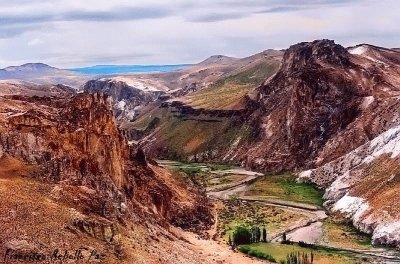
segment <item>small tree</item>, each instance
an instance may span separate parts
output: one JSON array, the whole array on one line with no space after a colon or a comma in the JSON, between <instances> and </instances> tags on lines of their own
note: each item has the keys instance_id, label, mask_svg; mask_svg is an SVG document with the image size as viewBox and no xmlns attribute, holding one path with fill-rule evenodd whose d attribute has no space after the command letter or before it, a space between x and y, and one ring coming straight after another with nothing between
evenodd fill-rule
<instances>
[{"instance_id":1,"label":"small tree","mask_svg":"<svg viewBox=\"0 0 400 264\"><path fill-rule=\"evenodd\" d=\"M262 234L262 238L263 242L267 242L267 231L265 226L264 226Z\"/></svg>"},{"instance_id":2,"label":"small tree","mask_svg":"<svg viewBox=\"0 0 400 264\"><path fill-rule=\"evenodd\" d=\"M228 243L233 250L234 248L235 247L231 237L231 234L229 234L229 238Z\"/></svg>"},{"instance_id":3,"label":"small tree","mask_svg":"<svg viewBox=\"0 0 400 264\"><path fill-rule=\"evenodd\" d=\"M260 242L261 240L261 232L260 227L257 227L257 242Z\"/></svg>"},{"instance_id":4,"label":"small tree","mask_svg":"<svg viewBox=\"0 0 400 264\"><path fill-rule=\"evenodd\" d=\"M313 264L313 254L311 251L311 257L309 258L307 253L303 252L304 253L296 252L292 252L288 254L286 258L286 264Z\"/></svg>"}]
</instances>

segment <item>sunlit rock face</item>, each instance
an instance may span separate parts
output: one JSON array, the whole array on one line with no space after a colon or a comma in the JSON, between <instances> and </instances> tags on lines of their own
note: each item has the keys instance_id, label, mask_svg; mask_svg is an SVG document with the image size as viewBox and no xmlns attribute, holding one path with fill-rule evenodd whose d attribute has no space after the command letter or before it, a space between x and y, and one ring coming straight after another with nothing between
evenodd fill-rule
<instances>
[{"instance_id":1,"label":"sunlit rock face","mask_svg":"<svg viewBox=\"0 0 400 264\"><path fill-rule=\"evenodd\" d=\"M181 211L190 210L199 211L204 219L197 221L200 225L212 219L207 208L207 202L197 204L197 200L202 199L198 194L183 190L177 191L181 188L176 186L164 170L153 170L147 163L143 152L133 145L129 146L127 141L118 128L112 110L113 103L110 96L102 93L83 93L74 96L57 98L43 97L38 98L21 96L13 97L0 97L0 156L7 155L30 164L36 165L38 169L36 177L44 181L59 184L55 192L55 196L67 199L80 199L69 193L76 191L84 196L81 202L87 210L94 211L109 218L130 217L136 214L141 215L148 213L144 208L151 208L150 212L154 213L153 221L177 222ZM180 204L183 192L190 201L186 204ZM194 211L192 222L198 215Z\"/></svg>"},{"instance_id":2,"label":"sunlit rock face","mask_svg":"<svg viewBox=\"0 0 400 264\"><path fill-rule=\"evenodd\" d=\"M398 112L400 79L400 53L382 48L368 46L369 56L352 54L345 48L329 40L318 40L318 41L296 44L286 50L280 70L260 87L257 97L258 106L252 116L253 131L256 131L254 140L244 150L240 150L237 159L242 159L244 163L252 167L267 170L281 170L310 168L324 164L341 156L367 142L381 133L400 123ZM380 57L381 63L370 59Z\"/></svg>"}]
</instances>

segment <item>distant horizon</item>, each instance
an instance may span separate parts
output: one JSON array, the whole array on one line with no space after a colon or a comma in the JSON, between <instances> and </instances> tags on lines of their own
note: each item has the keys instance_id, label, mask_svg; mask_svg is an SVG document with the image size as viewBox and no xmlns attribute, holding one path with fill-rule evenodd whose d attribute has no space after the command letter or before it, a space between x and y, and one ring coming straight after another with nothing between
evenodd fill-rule
<instances>
[{"instance_id":1,"label":"distant horizon","mask_svg":"<svg viewBox=\"0 0 400 264\"><path fill-rule=\"evenodd\" d=\"M103 67L124 67L122 68L134 67L185 67L194 65L215 56L222 56L240 59L248 57L257 54L261 53L268 50L286 50L291 46L301 42L299 42L290 44L287 48L266 48L260 51L256 51L255 53L245 55L241 57L227 54L220 54L214 53L213 55L209 55L195 62L164 63L124 63L120 64L118 63L114 64L110 62L109 63L95 64L84 63L80 66L60 67L56 65L41 61L33 62L25 62L18 65L3 65L0 67L0 71L9 67L17 67L22 66L28 64L42 64L59 69L77 72L93 69ZM385 48L390 49L400 49L400 42L398 47L387 47L380 45L376 45L372 43L362 42L347 46L337 42L335 39L331 39L337 44L341 45L346 48L349 48L360 45L369 45L377 47ZM311 42L318 39L314 39L307 41L302 42ZM142 71L136 71L140 73ZM147 70L142 72L148 72Z\"/></svg>"},{"instance_id":2,"label":"distant horizon","mask_svg":"<svg viewBox=\"0 0 400 264\"><path fill-rule=\"evenodd\" d=\"M108 64L106 65L96 65L84 67L68 68L64 70L67 70L77 72L83 74L91 75L112 74L146 73L157 72L165 72L177 70L185 68L190 66L194 64L158 64L160 65L155 64L143 65L134 64L130 65L128 64L118 65Z\"/></svg>"},{"instance_id":3,"label":"distant horizon","mask_svg":"<svg viewBox=\"0 0 400 264\"><path fill-rule=\"evenodd\" d=\"M207 0L203 1L181 0L172 2L167 0L107 1L89 0L83 1L49 0L44 1L2 1L0 28L0 66L17 65L33 61L41 61L59 68L75 68L87 65L132 65L176 64L197 62L211 54L221 54L240 58L266 48L281 49L296 43L318 39L332 39L344 46L366 43L384 47L395 47L399 45L400 28L397 26L399 6L398 1L388 0L321 0L317 1L273 0L251 0L247 1L229 0Z\"/></svg>"}]
</instances>

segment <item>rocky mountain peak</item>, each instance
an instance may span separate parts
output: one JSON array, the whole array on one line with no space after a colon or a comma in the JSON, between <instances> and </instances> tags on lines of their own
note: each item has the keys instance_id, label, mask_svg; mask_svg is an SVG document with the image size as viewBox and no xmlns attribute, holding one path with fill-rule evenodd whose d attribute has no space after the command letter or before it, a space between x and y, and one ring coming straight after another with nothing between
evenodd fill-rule
<instances>
[{"instance_id":1,"label":"rocky mountain peak","mask_svg":"<svg viewBox=\"0 0 400 264\"><path fill-rule=\"evenodd\" d=\"M347 66L350 64L349 55L348 51L342 46L337 44L332 40L322 39L324 40L316 40L312 42L304 42L297 44L293 45L285 52L283 62L282 69L290 71L297 71L303 67L307 67L311 66L316 63L328 63L340 66Z\"/></svg>"}]
</instances>

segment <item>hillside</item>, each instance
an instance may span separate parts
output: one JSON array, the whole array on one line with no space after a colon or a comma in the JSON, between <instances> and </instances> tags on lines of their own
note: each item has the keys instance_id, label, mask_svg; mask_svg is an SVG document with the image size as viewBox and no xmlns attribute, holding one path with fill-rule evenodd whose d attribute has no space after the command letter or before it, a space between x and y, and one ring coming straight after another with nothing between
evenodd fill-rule
<instances>
[{"instance_id":1,"label":"hillside","mask_svg":"<svg viewBox=\"0 0 400 264\"><path fill-rule=\"evenodd\" d=\"M169 173L152 162L148 163L145 156L134 145L129 145L118 129L112 113L110 97L99 93L93 94L81 94L71 97L31 97L20 95L0 97L0 179L1 219L0 250L5 252L7 248L19 253L35 252L45 254L57 249L75 252L78 246L84 248L85 262L93 250L103 263L174 263L192 261L199 263L207 262L194 247L180 238L179 230L173 231L175 227L201 232L213 222L208 201L195 187L189 188Z\"/></svg>"},{"instance_id":2,"label":"hillside","mask_svg":"<svg viewBox=\"0 0 400 264\"><path fill-rule=\"evenodd\" d=\"M0 96L11 95L37 96L64 96L76 94L76 90L70 87L61 84L55 85L39 85L34 83L16 80L0 80Z\"/></svg>"},{"instance_id":3,"label":"hillside","mask_svg":"<svg viewBox=\"0 0 400 264\"><path fill-rule=\"evenodd\" d=\"M218 147L228 152L237 137L248 138L251 133L251 129L247 124L243 125L241 118L251 110L247 109L248 102L252 100L250 96L253 91L269 77L276 73L280 63L282 52L270 50L240 60L241 66L221 77L208 87L195 91L190 94L151 104L142 109L142 113L132 122L122 122L121 127L130 139L135 140L151 134L141 142L150 152L161 157L172 157L182 159L202 161L214 159L218 160L218 154L211 148ZM147 139L152 142L147 145Z\"/></svg>"},{"instance_id":4,"label":"hillside","mask_svg":"<svg viewBox=\"0 0 400 264\"><path fill-rule=\"evenodd\" d=\"M84 89L89 92L101 91L111 95L115 101L114 110L119 121L134 121L142 114L148 112L147 108L142 108L150 104L159 104L163 101L170 99L180 100L181 96L186 100L194 101L195 104L201 103L205 97L216 95L214 98L218 100L218 97L226 99L226 106L228 108L242 97L253 88L260 84L265 78L273 74L277 68L282 55L281 51L270 50L248 57L240 59L228 57L220 55L213 56L199 63L181 70L161 73L139 74L108 77L92 80L86 83ZM184 97L197 91L200 92L192 97ZM231 106L236 108L239 106ZM222 97L217 94L222 94Z\"/></svg>"},{"instance_id":5,"label":"hillside","mask_svg":"<svg viewBox=\"0 0 400 264\"><path fill-rule=\"evenodd\" d=\"M396 183L397 167L397 129L399 125L398 110L400 87L400 53L394 50L363 44L347 49L329 40L318 40L294 45L286 50L279 70L256 89L244 96L239 108L226 107L224 96L218 97L218 82L206 89L181 98L169 100L136 121L136 130L132 135L152 155L164 158L192 161L216 161L244 166L270 173L313 169L300 174L301 178L314 183L325 189L326 205L334 211L338 211L353 219L355 226L365 232L373 234L373 243L398 246L399 237L390 235L398 229L398 210L394 202L398 187ZM214 87L215 93L201 100L201 94ZM376 183L376 189L368 187L371 181ZM386 208L383 217L382 208ZM241 100L231 100L237 103Z\"/></svg>"},{"instance_id":6,"label":"hillside","mask_svg":"<svg viewBox=\"0 0 400 264\"><path fill-rule=\"evenodd\" d=\"M352 54L344 48L330 41L325 40L309 43L302 43L293 46L286 51L279 71L271 78L252 92L231 101L230 106L241 106L237 108L225 108L225 99L234 97L231 93L218 97L218 90L233 86L230 77L222 81L227 86L215 84L209 88L178 99L171 99L162 105L160 110L153 110L151 117L157 116L161 121L163 116L170 120L155 130L146 140L151 141L151 152L158 153L157 148L162 152L169 148L155 142L169 136L173 138L170 131L185 131L184 127L196 128L194 135L198 141L202 134L210 135L212 128L202 131L201 126L208 127L208 123L212 122L224 136L232 132L229 145L233 149L219 149L217 144L209 144L216 147L207 150L222 161L229 161L268 171L276 171L311 166L329 161L362 144L372 137L389 128L396 122L393 104L396 104L399 84L399 74L398 53L386 49L369 46L367 55ZM365 113L370 111L369 105L380 98L386 102L371 116ZM352 140L352 145L348 147L348 139L343 139L358 130L362 122L365 127L362 133ZM187 158L195 154L202 156L205 148L185 153L174 153ZM144 127L150 120L144 115L136 121L137 128ZM173 148L184 150L188 140ZM174 130L166 128L174 122ZM244 83L250 83L249 79L244 78ZM213 95L207 96L208 89ZM208 108L207 104L216 104ZM236 133L237 130L242 130L242 133ZM201 94L205 94L203 102ZM164 113L156 116L156 112ZM207 139L202 144L208 144ZM233 82L239 83L238 78ZM189 137L187 133L181 132Z\"/></svg>"},{"instance_id":7,"label":"hillside","mask_svg":"<svg viewBox=\"0 0 400 264\"><path fill-rule=\"evenodd\" d=\"M0 70L0 80L15 80L31 82L40 85L55 85L60 84L70 86L76 89L80 88L90 78L87 76L70 71L60 69L41 63L28 63L18 66L11 66Z\"/></svg>"}]
</instances>

